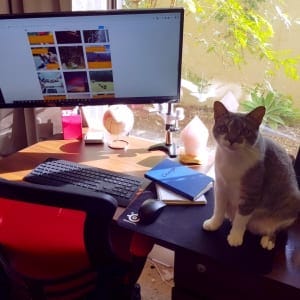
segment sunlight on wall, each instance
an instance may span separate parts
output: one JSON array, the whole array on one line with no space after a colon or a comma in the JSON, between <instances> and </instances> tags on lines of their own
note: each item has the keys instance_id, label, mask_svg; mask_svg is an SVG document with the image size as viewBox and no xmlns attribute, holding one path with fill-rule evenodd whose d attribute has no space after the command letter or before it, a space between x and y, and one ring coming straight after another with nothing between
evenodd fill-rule
<instances>
[{"instance_id":1,"label":"sunlight on wall","mask_svg":"<svg viewBox=\"0 0 300 300\"><path fill-rule=\"evenodd\" d=\"M197 37L197 30L193 19L186 15L184 28L185 32L183 50L183 65L199 76L207 79L246 85L254 85L257 83L262 83L264 79L264 72L266 68L266 62L257 60L259 58L248 55L247 60L247 64L243 65L239 68L234 66L226 66L222 61L222 57L214 54L207 54L204 46L191 37L190 33ZM273 42L275 49L282 50L287 49L291 49L291 56L296 56L300 54L300 43L298 43L300 32L300 24L295 22L288 30L280 20L273 24L275 34ZM272 80L272 86L277 90L284 94L291 95L295 102L296 106L300 108L300 97L299 80L295 81L286 77L283 72L279 72ZM285 0L286 5L283 7L292 20L299 20L300 2L292 0ZM300 66L298 66L298 71L300 74ZM200 28L201 31L206 29Z\"/></svg>"}]
</instances>

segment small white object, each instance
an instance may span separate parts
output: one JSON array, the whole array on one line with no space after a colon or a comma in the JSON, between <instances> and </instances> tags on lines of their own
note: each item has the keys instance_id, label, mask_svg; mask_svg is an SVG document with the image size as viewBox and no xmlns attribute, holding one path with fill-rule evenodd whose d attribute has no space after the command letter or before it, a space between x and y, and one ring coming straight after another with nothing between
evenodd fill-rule
<instances>
[{"instance_id":1,"label":"small white object","mask_svg":"<svg viewBox=\"0 0 300 300\"><path fill-rule=\"evenodd\" d=\"M127 135L133 127L134 123L134 115L132 111L128 106L124 105L111 105L105 113L104 112L103 119L103 124L105 128L110 134L115 135Z\"/></svg>"},{"instance_id":2,"label":"small white object","mask_svg":"<svg viewBox=\"0 0 300 300\"><path fill-rule=\"evenodd\" d=\"M102 131L88 131L85 135L84 140L86 144L104 143L104 132Z\"/></svg>"},{"instance_id":3,"label":"small white object","mask_svg":"<svg viewBox=\"0 0 300 300\"><path fill-rule=\"evenodd\" d=\"M185 117L184 110L185 109L181 107L177 107L175 110L176 115L176 119L180 121L184 119Z\"/></svg>"}]
</instances>

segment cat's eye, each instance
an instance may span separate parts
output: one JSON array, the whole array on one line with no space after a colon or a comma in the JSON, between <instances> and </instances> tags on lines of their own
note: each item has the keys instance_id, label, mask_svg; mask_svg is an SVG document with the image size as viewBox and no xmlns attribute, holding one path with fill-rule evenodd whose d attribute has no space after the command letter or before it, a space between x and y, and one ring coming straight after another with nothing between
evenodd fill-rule
<instances>
[{"instance_id":1,"label":"cat's eye","mask_svg":"<svg viewBox=\"0 0 300 300\"><path fill-rule=\"evenodd\" d=\"M221 125L223 126L219 126L217 129L217 132L220 134L226 133L227 131L227 127L225 125Z\"/></svg>"},{"instance_id":2,"label":"cat's eye","mask_svg":"<svg viewBox=\"0 0 300 300\"><path fill-rule=\"evenodd\" d=\"M250 130L247 128L243 128L242 134L243 133L245 135L249 135L250 134Z\"/></svg>"}]
</instances>

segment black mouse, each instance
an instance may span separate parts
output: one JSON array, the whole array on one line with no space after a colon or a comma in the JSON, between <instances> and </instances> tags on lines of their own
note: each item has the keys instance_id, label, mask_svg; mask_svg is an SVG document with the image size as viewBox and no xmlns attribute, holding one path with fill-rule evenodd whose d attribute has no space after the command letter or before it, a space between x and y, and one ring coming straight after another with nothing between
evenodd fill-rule
<instances>
[{"instance_id":1,"label":"black mouse","mask_svg":"<svg viewBox=\"0 0 300 300\"><path fill-rule=\"evenodd\" d=\"M155 221L155 219L159 216L163 209L166 205L163 201L156 199L149 198L151 199L146 199L141 205L138 211L139 219L140 217L140 222L144 224L149 224Z\"/></svg>"}]
</instances>

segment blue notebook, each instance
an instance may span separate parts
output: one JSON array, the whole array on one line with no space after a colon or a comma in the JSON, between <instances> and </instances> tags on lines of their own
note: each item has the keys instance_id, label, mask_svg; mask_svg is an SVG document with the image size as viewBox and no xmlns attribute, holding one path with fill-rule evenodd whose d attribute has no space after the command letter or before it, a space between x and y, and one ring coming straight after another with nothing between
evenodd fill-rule
<instances>
[{"instance_id":1,"label":"blue notebook","mask_svg":"<svg viewBox=\"0 0 300 300\"><path fill-rule=\"evenodd\" d=\"M176 161L167 158L160 162L150 170L146 172L144 176L149 179L183 196L188 199L192 200L197 199L201 195L208 191L213 185L214 179L204 174L190 168Z\"/></svg>"}]
</instances>

